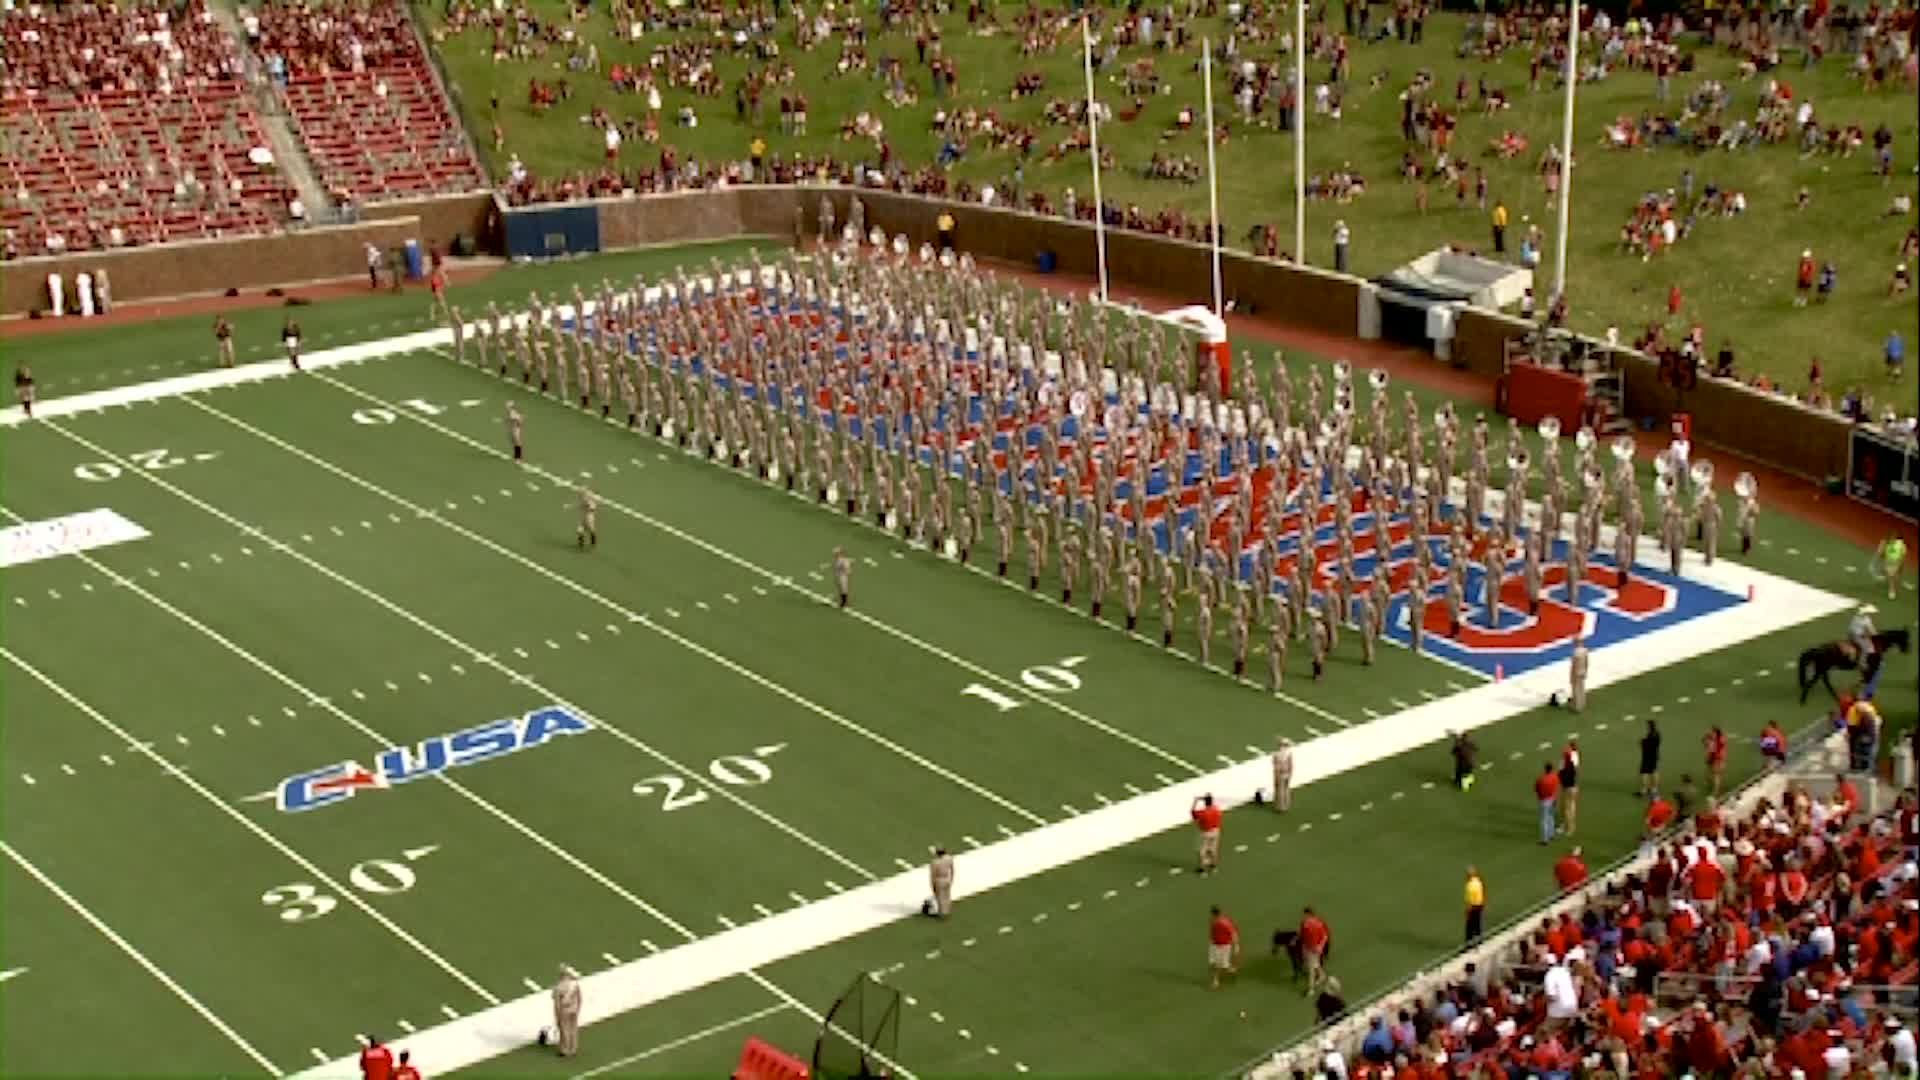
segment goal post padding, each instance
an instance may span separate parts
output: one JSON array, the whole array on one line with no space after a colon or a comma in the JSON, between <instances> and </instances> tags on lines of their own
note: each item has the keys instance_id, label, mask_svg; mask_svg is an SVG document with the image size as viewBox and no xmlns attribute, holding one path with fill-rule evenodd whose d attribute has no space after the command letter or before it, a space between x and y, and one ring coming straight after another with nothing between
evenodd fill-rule
<instances>
[{"instance_id":1,"label":"goal post padding","mask_svg":"<svg viewBox=\"0 0 1920 1080\"><path fill-rule=\"evenodd\" d=\"M889 1075L888 1062L896 1061L902 992L882 984L864 972L838 997L825 1016L813 1054L813 1074L821 1080L866 1080Z\"/></svg>"}]
</instances>

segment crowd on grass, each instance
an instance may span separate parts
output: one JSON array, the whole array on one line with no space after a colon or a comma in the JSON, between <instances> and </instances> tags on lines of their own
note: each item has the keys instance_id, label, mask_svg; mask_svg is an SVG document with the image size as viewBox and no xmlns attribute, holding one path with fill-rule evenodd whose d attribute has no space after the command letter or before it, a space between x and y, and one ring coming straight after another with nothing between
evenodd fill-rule
<instances>
[{"instance_id":1,"label":"crowd on grass","mask_svg":"<svg viewBox=\"0 0 1920 1080\"><path fill-rule=\"evenodd\" d=\"M1085 105L1064 96L1049 98L1039 125L1013 120L987 103L950 105L957 75L933 7L892 3L877 13L783 4L688 9L624 0L613 8L619 25L712 32L693 52L657 45L642 77L679 85L709 75L715 49L751 57L733 88L735 117L756 126L777 95L783 120L798 97L783 46L842 49L838 72L886 82L888 102L916 101L923 90L944 101L936 113L937 159L915 163L895 155L880 113L841 120L842 149L831 156L754 153L749 160L699 162L665 145L649 148L645 165L614 159L599 170L549 177L515 169L508 196L523 203L629 191L640 194L741 182L841 182L1092 220L1095 208L1072 193L1031 189L1023 176L1029 160L1057 162L1091 150ZM1566 25L1556 9L1521 6L1465 19L1458 72L1425 70L1352 79L1352 50L1379 41L1419 42L1429 13L1425 3L1332 4L1296 44L1288 14L1277 5L1200 2L1096 12L1094 64L1124 99L1102 107L1104 123L1130 124L1170 87L1162 69L1196 69L1201 20L1226 16L1224 31L1212 25L1225 117L1211 134L1224 143L1240 128L1288 129L1297 104L1338 120L1344 98L1398 88L1403 179L1422 213L1434 202L1489 209L1489 171L1475 156L1528 161L1551 207L1570 148L1531 146L1526 132L1506 126L1480 146L1464 147L1453 138L1463 116L1499 116L1523 87L1504 85L1486 62L1510 55L1526 56L1526 91L1537 92L1565 79ZM1586 17L1580 79L1600 82L1629 70L1653 77L1645 107L1606 126L1601 147L1689 152L1679 190L1653 190L1630 209L1620 237L1623 252L1651 262L1707 222L1803 210L1818 193L1804 190L1792 207L1753 206L1741 185L1692 180L1717 170L1708 153L1779 143L1894 180L1895 134L1822 113L1795 89L1781 50L1806 67L1835 57L1869 94L1916 85L1912 9L1874 4L1813 9L1791 18L1767 8L1722 6L1689 22L1679 14L1617 19L1601 9ZM451 28L491 27L497 56L562 52L577 69L586 46L571 26L545 24L522 9L487 10L456 0ZM1027 58L1077 43L1077 12L1049 7L1000 13L978 2L968 5L965 33L1009 36ZM1108 224L1190 239L1206 238L1207 222L1181 210L1123 204L1106 210ZM1142 160L1118 162L1145 177L1192 185L1205 177L1196 155L1165 144ZM1309 197L1349 203L1367 196L1367 179L1349 163L1310 178ZM1005 160L1006 172L995 182L950 178L957 165L983 153ZM1738 56L1738 78L1700 78L1695 59L1704 48ZM1203 129L1195 103L1176 101L1162 143ZM1023 65L999 92L1014 99L1046 92L1043 73ZM1246 234L1256 253L1289 259L1272 227L1256 226ZM1911 282L1905 250L1888 268L1887 292L1902 292ZM1293 101L1293 63L1309 64L1308 101ZM1826 296L1851 268L1829 265L1815 269ZM1887 216L1912 215L1911 198L1891 193ZM1895 340L1885 358L1894 376L1904 364L1904 341ZM1794 396L1827 408L1844 404L1810 388ZM1533 227L1520 255L1537 261L1542 238ZM1863 417L1883 420L1884 409L1868 407ZM656 93L645 116L659 112ZM593 125L621 122L594 115Z\"/></svg>"},{"instance_id":2,"label":"crowd on grass","mask_svg":"<svg viewBox=\"0 0 1920 1080\"><path fill-rule=\"evenodd\" d=\"M1354 1047L1328 1039L1293 1065L1294 1078L1437 1080L1441 1077L1569 1078L1744 1077L1796 1080L1916 1076L1915 985L1920 968L1920 820L1911 788L1885 814L1865 815L1855 786L1843 776L1823 798L1796 783L1740 816L1709 806L1677 837L1661 843L1644 869L1593 890L1583 905L1544 920L1491 964L1467 966L1463 978L1378 1007ZM1587 888L1582 874L1557 876L1562 887Z\"/></svg>"}]
</instances>

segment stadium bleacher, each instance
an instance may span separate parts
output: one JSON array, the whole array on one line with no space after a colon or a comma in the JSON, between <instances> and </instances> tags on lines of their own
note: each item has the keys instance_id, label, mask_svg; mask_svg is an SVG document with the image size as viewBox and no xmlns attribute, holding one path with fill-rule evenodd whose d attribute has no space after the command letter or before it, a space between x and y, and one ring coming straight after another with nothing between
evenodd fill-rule
<instances>
[{"instance_id":1,"label":"stadium bleacher","mask_svg":"<svg viewBox=\"0 0 1920 1080\"><path fill-rule=\"evenodd\" d=\"M1863 818L1845 786L1823 800L1796 786L1737 820L1710 811L1683 837L1657 850L1648 868L1597 891L1581 910L1547 918L1510 951L1505 964L1376 1010L1358 1047L1344 1048L1330 1037L1294 1065L1293 1073L1361 1077L1628 1075L1765 1075L1805 1080L1854 1075L1913 1076L1916 943L1920 936L1920 868L1915 864L1916 805L1909 790L1887 814Z\"/></svg>"},{"instance_id":2,"label":"stadium bleacher","mask_svg":"<svg viewBox=\"0 0 1920 1080\"><path fill-rule=\"evenodd\" d=\"M31 8L10 13L0 23L6 73L0 85L0 182L0 216L9 256L172 241L263 229L284 218L290 189L274 167L255 164L248 154L268 143L242 77L245 66L239 47L214 23L200 0L181 8L147 2L110 10L87 6Z\"/></svg>"},{"instance_id":3,"label":"stadium bleacher","mask_svg":"<svg viewBox=\"0 0 1920 1080\"><path fill-rule=\"evenodd\" d=\"M478 189L487 184L442 93L405 8L397 2L371 5L270 3L258 11L255 47L275 73L274 83L325 186L336 200L368 203L384 199Z\"/></svg>"},{"instance_id":4,"label":"stadium bleacher","mask_svg":"<svg viewBox=\"0 0 1920 1080\"><path fill-rule=\"evenodd\" d=\"M259 232L286 225L297 189L270 159L272 146L252 81L266 72L331 199L364 204L399 197L482 189L487 184L402 6L268 4L257 15L243 11L248 42L239 40L197 0L183 6L145 0L113 10L86 5L25 7L0 17L0 140L0 218L7 258Z\"/></svg>"}]
</instances>

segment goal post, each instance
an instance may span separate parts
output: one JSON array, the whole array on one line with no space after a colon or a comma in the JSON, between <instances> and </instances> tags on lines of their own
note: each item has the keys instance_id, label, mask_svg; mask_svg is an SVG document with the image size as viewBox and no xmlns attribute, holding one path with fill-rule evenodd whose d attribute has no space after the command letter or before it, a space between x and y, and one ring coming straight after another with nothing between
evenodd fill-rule
<instances>
[{"instance_id":1,"label":"goal post","mask_svg":"<svg viewBox=\"0 0 1920 1080\"><path fill-rule=\"evenodd\" d=\"M882 984L868 974L862 973L842 992L825 1015L812 1057L813 1076L819 1080L865 1080L893 1076L896 1068L902 992Z\"/></svg>"}]
</instances>

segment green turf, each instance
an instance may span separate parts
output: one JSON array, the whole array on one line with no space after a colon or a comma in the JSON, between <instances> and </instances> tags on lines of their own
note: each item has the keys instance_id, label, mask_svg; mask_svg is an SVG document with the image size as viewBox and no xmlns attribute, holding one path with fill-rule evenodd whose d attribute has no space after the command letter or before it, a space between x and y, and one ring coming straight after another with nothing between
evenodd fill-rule
<instances>
[{"instance_id":1,"label":"green turf","mask_svg":"<svg viewBox=\"0 0 1920 1080\"><path fill-rule=\"evenodd\" d=\"M30 520L107 505L150 529L151 538L5 573L5 841L283 1071L351 1052L356 1032L396 1035L526 993L564 962L589 971L663 949L923 862L928 844L993 840L1217 765L1285 732L1296 738L1473 680L1393 648L1362 670L1350 638L1319 686L1294 656L1290 703L1270 696L672 449L425 352L0 432L5 509ZM877 970L910 996L900 1057L919 1075L1037 1072L1219 1072L1303 1029L1310 1016L1273 965L1255 961L1234 988L1209 996L1197 965L1205 905L1222 902L1255 940L1311 902L1334 916L1338 973L1354 1000L1432 962L1456 943L1459 875L1473 861L1488 875L1496 921L1546 897L1549 856L1534 845L1529 776L1569 732L1582 735L1589 777L1579 839L1596 867L1632 848L1634 737L1658 706L1673 773L1697 763L1699 732L1718 721L1743 740L1736 773L1758 765L1746 741L1764 718L1801 719L1782 660L1839 626L1797 628L1608 688L1582 718L1540 711L1483 729L1483 783L1468 797L1449 792L1437 743L1305 789L1291 818L1246 809L1229 816L1227 868L1205 882L1182 874L1192 838L1182 827L966 902L951 925L904 922L772 965L761 974L814 1008L824 1008L858 971ZM28 968L7 984L1 1056L9 1073L241 1073L255 1062L37 883L11 870L1 970ZM248 799L293 773L562 700L591 715L600 731L304 815ZM739 977L589 1028L580 1068L716 1076L751 1032L804 1051L809 1022ZM1753 563L1845 594L1871 595L1860 553L1795 520L1769 516ZM606 500L598 551L574 551L572 490L498 459L505 399L521 399L534 461L567 482L588 479ZM859 620L807 597L833 545L855 555ZM1017 693L1023 669L1076 657L1078 688L1056 696ZM1910 661L1889 671L1881 696L1896 727L1919 712ZM515 293L599 270L586 262L519 271ZM560 1066L528 1049L476 1071L547 1074ZM1020 702L1006 713L962 692L974 681L1003 688ZM139 454L160 467L104 480L97 463ZM744 778L669 794L664 774ZM30 677L24 663L73 695L79 707Z\"/></svg>"},{"instance_id":2,"label":"green turf","mask_svg":"<svg viewBox=\"0 0 1920 1080\"><path fill-rule=\"evenodd\" d=\"M1910 90L1863 91L1839 56L1804 71L1790 48L1783 76L1828 124L1888 125L1895 135L1895 180L1873 177L1871 155L1801 157L1795 145L1741 152L1609 151L1600 146L1606 124L1656 108L1651 75L1624 72L1581 88L1569 277L1575 327L1597 334L1613 324L1630 341L1648 322L1665 321L1675 337L1700 320L1713 350L1730 341L1745 371L1765 370L1788 392L1803 392L1809 358L1820 356L1834 400L1856 385L1882 403L1909 409L1919 387L1912 364L1897 383L1882 375L1881 343L1896 328L1912 343L1920 326L1912 299L1886 296L1898 245L1913 219L1885 215L1895 192L1913 193L1917 123ZM1477 108L1462 109L1453 149L1487 171L1491 200L1504 200L1512 213L1511 248L1528 219L1548 231L1539 293L1551 287L1554 216L1537 176L1540 152L1559 140L1563 100L1548 77L1530 94L1525 49L1490 64L1456 57L1465 19L1443 14L1431 20L1424 43L1357 46L1342 121L1309 117L1308 177L1350 167L1368 179L1368 194L1349 204L1309 203L1306 259L1331 266L1334 221L1351 224L1353 272L1374 276L1445 244L1490 249L1488 211L1437 189L1424 215L1400 176L1399 94L1417 69L1432 71L1446 104L1461 73L1507 90L1513 108L1490 117ZM1073 132L1045 122L1046 103L1084 99L1077 33L1049 53L1022 57L1014 4L998 8L1005 28L993 37L970 33L960 11L938 18L945 50L958 66L956 97L935 98L914 58L913 33L868 19L870 59L903 58L920 101L902 109L884 103L885 81L868 74L835 75L840 38L806 53L796 47L790 14L777 38L813 108L807 136L782 135L773 98L758 128L735 117L733 89L750 65L745 55L722 51L713 60L726 91L711 99L663 87L662 141L699 160L742 160L757 135L774 154L830 154L842 160L875 160L871 141L842 139L839 123L867 110L883 120L896 160L912 168L933 163L940 146L930 122L936 108L994 110L1004 123L1036 126L1036 150L1023 166L1022 189L1090 199L1091 178L1084 153L1049 162L1046 152ZM546 176L601 167L604 144L582 121L596 104L620 119L644 113L644 97L613 93L603 76L565 71L566 50L554 45L527 61L493 61L490 30L472 29L445 39L439 49L477 142L485 144L496 119L505 133L504 153L481 147L498 176L512 154ZM1165 94L1152 99L1136 121L1105 125L1100 138L1116 162L1102 177L1108 201L1206 215L1207 186L1146 178L1141 171L1155 151L1205 161L1200 130L1163 138L1181 107L1202 108L1198 45L1157 59ZM1289 135L1235 123L1231 139L1217 150L1222 222L1236 245L1257 224L1277 224L1291 247L1292 147ZM1690 168L1700 191L1709 183L1746 192L1752 210L1741 220L1708 219L1666 256L1649 264L1619 252L1619 230L1644 192L1678 186ZM1725 50L1691 46L1699 71L1673 80L1673 112L1703 79L1721 79L1732 94L1726 122L1751 118L1765 79L1742 80ZM663 40L705 41L705 32L652 31L637 45L613 40L610 17L595 12L572 26L580 41L598 44L602 65L642 63ZM1792 306L1792 276L1804 248L1838 267L1840 287L1831 303L1811 310ZM1012 188L1016 157L977 138L951 173L954 178ZM528 105L527 80L569 78L575 96L540 117ZM1510 128L1529 136L1530 152L1510 162L1485 153L1488 143ZM1101 98L1119 112L1129 106L1117 68L1101 71ZM626 169L654 166L657 149L632 138L621 154ZM1015 100L1010 94L1016 73L1041 72L1043 92ZM1193 35L1226 36L1225 17L1190 20ZM1678 282L1686 297L1680 319L1666 319L1667 286ZM1224 77L1216 71L1216 110L1223 121L1232 111ZM697 108L699 128L676 128L672 117L684 103ZM539 0L530 9L563 24L566 4ZM443 26L439 5L419 4L426 25ZM1802 185L1815 193L1810 209L1792 209ZM1276 5L1269 12L1291 31L1291 13ZM1242 44L1258 59L1272 58L1273 48ZM1128 48L1118 58L1121 66L1149 53ZM1309 81L1326 75L1316 59Z\"/></svg>"}]
</instances>

